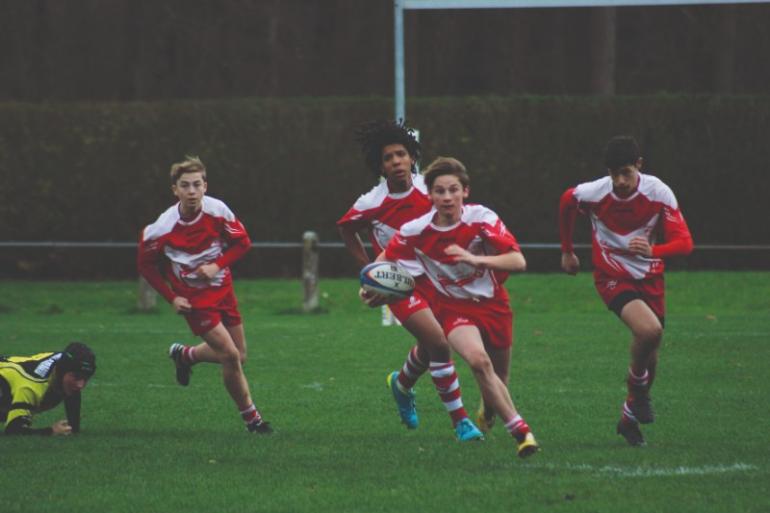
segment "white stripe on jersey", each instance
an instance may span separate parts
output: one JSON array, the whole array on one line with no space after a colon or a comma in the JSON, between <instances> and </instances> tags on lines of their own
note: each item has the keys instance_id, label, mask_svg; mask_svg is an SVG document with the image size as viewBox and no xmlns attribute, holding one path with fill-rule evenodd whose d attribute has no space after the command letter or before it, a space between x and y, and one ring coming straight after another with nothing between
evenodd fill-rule
<instances>
[{"instance_id":1,"label":"white stripe on jersey","mask_svg":"<svg viewBox=\"0 0 770 513\"><path fill-rule=\"evenodd\" d=\"M222 269L211 279L197 275L194 271L201 265L215 261L223 253L221 240L214 240L211 245L203 251L197 254L191 254L167 245L163 249L165 254L171 263L172 270L177 277L191 287L198 288L204 288L221 286L227 274L227 269Z\"/></svg>"},{"instance_id":2,"label":"white stripe on jersey","mask_svg":"<svg viewBox=\"0 0 770 513\"><path fill-rule=\"evenodd\" d=\"M590 216L594 231L594 236L598 244L602 258L607 264L618 272L625 270L635 279L640 279L644 278L654 262L660 260L629 253L625 250L621 250L617 248L628 248L631 239L635 237L643 237L648 240L652 238L651 234L660 216L656 214L643 226L624 235L612 231L600 220L595 216Z\"/></svg>"},{"instance_id":3,"label":"white stripe on jersey","mask_svg":"<svg viewBox=\"0 0 770 513\"><path fill-rule=\"evenodd\" d=\"M236 219L234 214L224 202L215 198L208 196L204 196L202 200L202 205L201 214L192 221L186 222L181 221L181 217L179 211L179 202L172 206L162 213L154 223L146 227L143 232L143 241L155 240L171 232L177 223L188 225L197 222L202 214L208 214L214 217L223 218L228 221L232 221Z\"/></svg>"},{"instance_id":4,"label":"white stripe on jersey","mask_svg":"<svg viewBox=\"0 0 770 513\"><path fill-rule=\"evenodd\" d=\"M406 191L401 193L390 193L386 182L383 178L380 183L372 188L370 191L360 196L353 205L353 209L359 211L363 211L378 207L383 203L385 199L389 197L393 199L401 199L411 194L412 189L416 188L421 192L426 195L428 194L423 175L413 173L412 176L413 187Z\"/></svg>"},{"instance_id":5,"label":"white stripe on jersey","mask_svg":"<svg viewBox=\"0 0 770 513\"><path fill-rule=\"evenodd\" d=\"M381 248L385 248L393 237L398 231L398 229L392 227L382 222L377 219L373 219L371 223L371 228L373 236Z\"/></svg>"},{"instance_id":6,"label":"white stripe on jersey","mask_svg":"<svg viewBox=\"0 0 770 513\"><path fill-rule=\"evenodd\" d=\"M481 270L476 267L466 263L445 264L432 259L418 248L414 248L419 262L434 286L441 292L448 296L460 299L489 298L494 297L496 285L489 270ZM399 259L399 264L406 267L405 261Z\"/></svg>"},{"instance_id":7,"label":"white stripe on jersey","mask_svg":"<svg viewBox=\"0 0 770 513\"><path fill-rule=\"evenodd\" d=\"M593 229L593 234L600 257L610 268L619 273L627 272L635 279L643 279L659 259L628 253L629 241L635 237L642 237L654 244L654 231L661 215L656 214L627 234L622 234L612 231L601 218L592 211L589 214ZM639 173L639 184L637 190L629 198L620 198L614 195L611 176L606 176L593 181L580 184L575 188L574 196L578 202L598 204L609 195L613 203L626 203L632 201L641 195L654 203L662 204L673 210L678 209L678 203L671 189L655 176Z\"/></svg>"},{"instance_id":8,"label":"white stripe on jersey","mask_svg":"<svg viewBox=\"0 0 770 513\"><path fill-rule=\"evenodd\" d=\"M653 202L660 202L672 209L678 209L678 203L671 189L657 177L639 172L639 184L636 192L628 198L619 198L613 192L612 180L610 176L605 176L591 182L582 183L575 187L574 196L579 202L585 202L596 203L600 201L610 193L614 200L620 202L624 202L632 200L639 194L643 195Z\"/></svg>"},{"instance_id":9,"label":"white stripe on jersey","mask_svg":"<svg viewBox=\"0 0 770 513\"><path fill-rule=\"evenodd\" d=\"M461 299L486 298L494 297L497 284L490 270L483 270L466 263L457 263L453 264L443 263L433 259L418 248L414 248L417 260L407 260L399 259L398 263L415 276L424 270L437 290L448 296ZM426 214L402 226L401 231L405 237L416 236L429 227L439 232L453 230L461 224L469 225L478 224L493 226L500 220L497 214L483 205L469 204L463 206L460 222L452 226L446 227L434 225L432 220L436 211L433 209ZM495 254L484 243L481 237L476 236L465 249L476 255Z\"/></svg>"}]
</instances>

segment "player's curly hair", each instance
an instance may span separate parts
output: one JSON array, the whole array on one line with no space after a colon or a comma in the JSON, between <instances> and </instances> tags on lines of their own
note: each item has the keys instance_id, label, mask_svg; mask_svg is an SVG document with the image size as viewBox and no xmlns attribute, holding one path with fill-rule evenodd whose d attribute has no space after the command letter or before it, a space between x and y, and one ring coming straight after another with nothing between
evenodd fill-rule
<instances>
[{"instance_id":1,"label":"player's curly hair","mask_svg":"<svg viewBox=\"0 0 770 513\"><path fill-rule=\"evenodd\" d=\"M360 145L367 165L377 176L381 176L382 150L385 146L392 144L402 144L415 162L419 161L421 154L421 144L417 140L413 129L406 127L403 120L397 121L377 120L362 124L355 130L355 139ZM414 165L411 172L415 172Z\"/></svg>"}]
</instances>

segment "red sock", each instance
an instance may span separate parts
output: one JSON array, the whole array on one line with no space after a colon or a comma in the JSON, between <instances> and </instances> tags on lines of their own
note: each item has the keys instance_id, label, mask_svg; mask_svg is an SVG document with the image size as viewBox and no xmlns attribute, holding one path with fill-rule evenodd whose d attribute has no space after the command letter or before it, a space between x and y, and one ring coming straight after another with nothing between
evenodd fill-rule
<instances>
[{"instance_id":1,"label":"red sock","mask_svg":"<svg viewBox=\"0 0 770 513\"><path fill-rule=\"evenodd\" d=\"M650 378L650 373L646 369L640 377L634 374L633 370L629 367L627 382L629 386L635 386L639 387L648 386Z\"/></svg>"},{"instance_id":2,"label":"red sock","mask_svg":"<svg viewBox=\"0 0 770 513\"><path fill-rule=\"evenodd\" d=\"M195 353L195 346L185 346L182 352L182 360L189 364L193 364L196 362L194 353Z\"/></svg>"},{"instance_id":3,"label":"red sock","mask_svg":"<svg viewBox=\"0 0 770 513\"><path fill-rule=\"evenodd\" d=\"M506 422L505 425L506 428L517 441L522 442L526 436L526 434L530 432L530 429L528 425L518 413L514 418Z\"/></svg>"},{"instance_id":4,"label":"red sock","mask_svg":"<svg viewBox=\"0 0 770 513\"><path fill-rule=\"evenodd\" d=\"M246 409L241 411L240 412L241 416L246 424L250 424L253 422L260 422L262 419L260 414L253 403Z\"/></svg>"},{"instance_id":5,"label":"red sock","mask_svg":"<svg viewBox=\"0 0 770 513\"><path fill-rule=\"evenodd\" d=\"M430 373L436 389L454 424L467 417L468 415L463 405L459 381L452 361L445 363L431 362L430 367Z\"/></svg>"},{"instance_id":6,"label":"red sock","mask_svg":"<svg viewBox=\"0 0 770 513\"><path fill-rule=\"evenodd\" d=\"M428 365L419 358L418 346L413 346L408 355L403 366L398 375L398 382L404 390L409 390L413 388L420 376L428 369Z\"/></svg>"},{"instance_id":7,"label":"red sock","mask_svg":"<svg viewBox=\"0 0 770 513\"><path fill-rule=\"evenodd\" d=\"M629 423L636 424L638 423L638 421L631 411L630 406L630 402L627 398L623 405L622 412L622 421L627 424Z\"/></svg>"}]
</instances>

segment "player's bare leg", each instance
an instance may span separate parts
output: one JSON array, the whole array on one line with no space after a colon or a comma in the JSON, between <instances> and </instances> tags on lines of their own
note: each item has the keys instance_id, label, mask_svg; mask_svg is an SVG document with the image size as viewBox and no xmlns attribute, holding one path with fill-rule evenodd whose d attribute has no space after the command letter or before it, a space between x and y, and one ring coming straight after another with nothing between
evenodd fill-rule
<instances>
[{"instance_id":1,"label":"player's bare leg","mask_svg":"<svg viewBox=\"0 0 770 513\"><path fill-rule=\"evenodd\" d=\"M169 355L175 363L177 370L177 380L181 385L186 386L189 384L192 366L198 363L220 363L219 356L215 350L210 347L207 343L203 342L194 346L186 346L180 343L173 343L169 349ZM246 347L245 336L242 323L238 325L226 327L240 354L241 365L246 362Z\"/></svg>"},{"instance_id":2,"label":"player's bare leg","mask_svg":"<svg viewBox=\"0 0 770 513\"><path fill-rule=\"evenodd\" d=\"M231 335L231 331L220 323L202 336L207 345L213 350L222 366L222 374L225 387L238 408L243 419L250 431L254 431L267 434L271 431L267 423L262 420L261 416L253 404L246 379L241 364L241 354Z\"/></svg>"},{"instance_id":3,"label":"player's bare leg","mask_svg":"<svg viewBox=\"0 0 770 513\"><path fill-rule=\"evenodd\" d=\"M655 421L649 392L657 366L658 354L663 332L663 328L660 321L649 306L642 299L635 299L624 306L620 314L621 319L630 329L633 337L630 349L631 359L628 378L628 394L622 410L622 416L617 426L617 432L623 436L631 446L641 446L646 445L638 424L646 424Z\"/></svg>"},{"instance_id":4,"label":"player's bare leg","mask_svg":"<svg viewBox=\"0 0 770 513\"><path fill-rule=\"evenodd\" d=\"M450 359L451 351L440 325L429 309L424 309L414 313L402 324L417 340L418 346L428 354L431 361L447 361Z\"/></svg>"},{"instance_id":5,"label":"player's bare leg","mask_svg":"<svg viewBox=\"0 0 770 513\"><path fill-rule=\"evenodd\" d=\"M492 362L484 347L481 335L477 327L466 325L455 328L450 332L447 338L451 346L470 366L478 383L484 402L490 405L505 423L507 429L518 442L518 454L522 457L529 456L538 450L538 446L534 439L527 424L516 410L507 387L495 372Z\"/></svg>"},{"instance_id":6,"label":"player's bare leg","mask_svg":"<svg viewBox=\"0 0 770 513\"><path fill-rule=\"evenodd\" d=\"M495 373L508 390L509 380L509 373L511 358L511 348L501 349L495 348L487 345L485 349L491 361ZM495 411L492 405L483 400L477 413L477 425L485 432L491 429L495 420Z\"/></svg>"},{"instance_id":7,"label":"player's bare leg","mask_svg":"<svg viewBox=\"0 0 770 513\"><path fill-rule=\"evenodd\" d=\"M431 377L441 400L448 412L456 429L460 422L463 433L457 436L464 440L479 439L481 434L473 425L466 426L470 421L464 422L468 415L462 403L461 392L454 364L451 360L451 350L440 325L429 308L414 312L402 325L417 339L417 346L410 354L402 369L395 377L393 372L389 377L392 392L399 406L399 413L404 423L411 428L417 428L417 416L413 400L414 394L411 388L422 373L430 367Z\"/></svg>"},{"instance_id":8,"label":"player's bare leg","mask_svg":"<svg viewBox=\"0 0 770 513\"><path fill-rule=\"evenodd\" d=\"M205 362L208 363L221 363L217 352L210 346L205 341L195 346L190 346L190 364ZM243 324L239 324L235 326L225 326L237 348L240 354L241 365L246 362L247 351Z\"/></svg>"},{"instance_id":9,"label":"player's bare leg","mask_svg":"<svg viewBox=\"0 0 770 513\"><path fill-rule=\"evenodd\" d=\"M649 364L654 363L652 373L654 374L657 362L657 356L663 333L663 328L658 318L647 304L642 299L636 299L625 305L621 312L621 318L631 331L633 336L630 351L631 358L628 384L629 396L627 402L632 413L641 424L652 423L655 417L650 404L649 391L651 382Z\"/></svg>"}]
</instances>

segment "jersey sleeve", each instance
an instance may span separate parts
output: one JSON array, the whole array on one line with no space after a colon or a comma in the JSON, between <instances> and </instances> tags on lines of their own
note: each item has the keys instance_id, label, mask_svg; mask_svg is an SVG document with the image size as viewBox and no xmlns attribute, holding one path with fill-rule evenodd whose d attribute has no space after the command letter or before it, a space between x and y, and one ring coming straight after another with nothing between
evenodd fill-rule
<instances>
[{"instance_id":1,"label":"jersey sleeve","mask_svg":"<svg viewBox=\"0 0 770 513\"><path fill-rule=\"evenodd\" d=\"M355 228L356 230L364 228L369 225L374 217L375 209L357 209L358 202L352 207L336 222L337 226L349 226Z\"/></svg>"},{"instance_id":2,"label":"jersey sleeve","mask_svg":"<svg viewBox=\"0 0 770 513\"><path fill-rule=\"evenodd\" d=\"M406 237L400 230L393 237L384 251L385 257L388 261L405 260L409 261L416 259L414 248L410 237Z\"/></svg>"},{"instance_id":3,"label":"jersey sleeve","mask_svg":"<svg viewBox=\"0 0 770 513\"><path fill-rule=\"evenodd\" d=\"M521 252L521 249L515 237L507 228L501 219L497 218L494 224L484 223L482 227L482 234L486 242L493 247L498 254L508 253L512 251Z\"/></svg>"},{"instance_id":4,"label":"jersey sleeve","mask_svg":"<svg viewBox=\"0 0 770 513\"><path fill-rule=\"evenodd\" d=\"M559 215L559 231L562 253L571 253L574 249L573 242L574 226L578 211L579 203L575 195L575 188L570 188L563 193L560 200Z\"/></svg>"},{"instance_id":5,"label":"jersey sleeve","mask_svg":"<svg viewBox=\"0 0 770 513\"><path fill-rule=\"evenodd\" d=\"M162 242L158 239L153 239L145 240L144 231L140 234L140 238L137 256L137 267L138 271L156 291L160 294L171 304L176 295L165 280L160 270L162 259Z\"/></svg>"},{"instance_id":6,"label":"jersey sleeve","mask_svg":"<svg viewBox=\"0 0 770 513\"><path fill-rule=\"evenodd\" d=\"M24 388L13 391L11 406L7 415L5 431L5 435L53 435L53 429L49 427L45 428L35 429L31 427L32 421L32 412L35 400L32 392Z\"/></svg>"},{"instance_id":7,"label":"jersey sleeve","mask_svg":"<svg viewBox=\"0 0 770 513\"><path fill-rule=\"evenodd\" d=\"M693 242L691 234L684 218L681 212L678 208L667 205L663 207L662 216L662 224L665 243L652 246L652 257L661 258L673 256L682 256L690 254L693 249Z\"/></svg>"},{"instance_id":8,"label":"jersey sleeve","mask_svg":"<svg viewBox=\"0 0 770 513\"><path fill-rule=\"evenodd\" d=\"M251 246L251 242L247 232L242 222L233 215L231 219L225 219L223 225L222 234L223 238L228 244L228 249L214 262L222 269L231 265L240 259L247 253Z\"/></svg>"}]
</instances>

